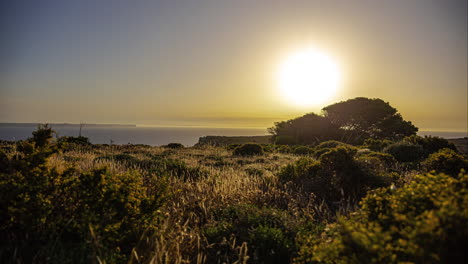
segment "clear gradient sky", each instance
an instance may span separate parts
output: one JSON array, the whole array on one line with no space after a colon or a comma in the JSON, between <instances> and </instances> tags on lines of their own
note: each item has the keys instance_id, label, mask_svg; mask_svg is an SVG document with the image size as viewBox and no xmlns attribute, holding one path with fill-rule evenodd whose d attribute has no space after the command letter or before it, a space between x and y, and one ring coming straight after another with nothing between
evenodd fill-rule
<instances>
[{"instance_id":1,"label":"clear gradient sky","mask_svg":"<svg viewBox=\"0 0 468 264\"><path fill-rule=\"evenodd\" d=\"M409 0L277 1L269 0L235 1L209 0L175 1L86 0L20 1L1 4L0 83L0 122L50 122L125 123L151 125L190 125L228 127L269 127L275 122L315 111L333 102L360 96L385 99L422 130L467 131L467 89L467 0ZM276 77L279 63L290 53L312 46L334 57L343 71L343 82L337 94L322 105L306 108L289 103L279 96Z\"/></svg>"}]
</instances>

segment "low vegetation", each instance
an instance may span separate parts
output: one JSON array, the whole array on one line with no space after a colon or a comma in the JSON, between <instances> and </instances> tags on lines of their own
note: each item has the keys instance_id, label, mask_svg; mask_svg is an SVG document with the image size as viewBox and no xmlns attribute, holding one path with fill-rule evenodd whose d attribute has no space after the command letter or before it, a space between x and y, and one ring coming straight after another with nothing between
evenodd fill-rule
<instances>
[{"instance_id":1,"label":"low vegetation","mask_svg":"<svg viewBox=\"0 0 468 264\"><path fill-rule=\"evenodd\" d=\"M441 138L401 137L364 139L351 145L335 139L306 145L250 144L186 147L176 144L159 147L139 145L92 145L87 139L63 138L55 139L49 126L41 126L28 141L0 142L0 259L2 263L465 263L467 249L464 242L468 234L468 192L467 157L459 153L453 145ZM396 112L384 120L398 118Z\"/></svg>"}]
</instances>

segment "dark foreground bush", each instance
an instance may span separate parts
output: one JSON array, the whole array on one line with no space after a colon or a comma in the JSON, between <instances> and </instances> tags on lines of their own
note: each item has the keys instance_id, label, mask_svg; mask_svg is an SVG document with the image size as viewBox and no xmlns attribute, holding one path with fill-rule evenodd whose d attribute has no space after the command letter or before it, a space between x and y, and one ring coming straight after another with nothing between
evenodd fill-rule
<instances>
[{"instance_id":1,"label":"dark foreground bush","mask_svg":"<svg viewBox=\"0 0 468 264\"><path fill-rule=\"evenodd\" d=\"M31 141L18 143L17 154L0 152L0 239L2 245L0 249L0 262L5 263L93 263L99 259L109 263L122 263L128 261L133 248L137 246L143 234L150 234L155 230L158 216L157 211L161 206L165 197L165 186L162 181L152 179L150 185L144 185L142 177L136 173L113 174L106 169L101 169L84 172L71 168L60 171L47 164L48 158L57 150L51 142L51 130L43 128L36 131ZM142 241L140 245L144 246L146 242Z\"/></svg>"},{"instance_id":2,"label":"dark foreground bush","mask_svg":"<svg viewBox=\"0 0 468 264\"><path fill-rule=\"evenodd\" d=\"M234 150L233 154L236 156L247 156L262 155L264 152L262 146L258 144L254 143L246 143L234 149Z\"/></svg>"},{"instance_id":3,"label":"dark foreground bush","mask_svg":"<svg viewBox=\"0 0 468 264\"><path fill-rule=\"evenodd\" d=\"M247 242L249 258L249 263L289 263L292 255L295 250L294 239L296 232L295 220L285 212L276 209L266 208L260 208L250 205L240 205L222 209L215 213L215 222L206 226L204 230L205 235L210 243L216 243L211 251L209 259L216 260L223 260L229 262L231 248L223 241L235 239L239 245L240 243Z\"/></svg>"},{"instance_id":4,"label":"dark foreground bush","mask_svg":"<svg viewBox=\"0 0 468 264\"><path fill-rule=\"evenodd\" d=\"M351 199L356 200L365 195L368 190L379 187L385 186L388 182L383 171L374 170L368 166L364 166L353 157L356 153L356 148L349 148L345 146L338 147L329 149L326 153L322 154L317 161L312 159L301 159L292 164L288 165L281 170L278 176L282 182L291 181L302 187L304 191L313 192L321 198L330 201L336 201L344 199Z\"/></svg>"},{"instance_id":5,"label":"dark foreground bush","mask_svg":"<svg viewBox=\"0 0 468 264\"><path fill-rule=\"evenodd\" d=\"M457 175L461 169L468 171L468 159L462 155L457 153L451 149L443 149L438 152L431 154L423 163L423 167L428 171L434 170L438 172L442 172L451 175Z\"/></svg>"},{"instance_id":6,"label":"dark foreground bush","mask_svg":"<svg viewBox=\"0 0 468 264\"><path fill-rule=\"evenodd\" d=\"M419 145L406 142L399 142L391 145L386 148L385 148L384 152L391 154L397 161L404 162L413 162L422 160L425 156L425 153L423 147Z\"/></svg>"},{"instance_id":7,"label":"dark foreground bush","mask_svg":"<svg viewBox=\"0 0 468 264\"><path fill-rule=\"evenodd\" d=\"M461 174L456 178L441 174L428 174L416 176L413 182L399 189L385 188L379 189L369 193L361 203L362 208L348 219L341 219L338 223L329 225L321 235L310 235L300 247L299 256L295 259L295 263L356 263L466 263L468 229L466 225L468 221L468 174Z\"/></svg>"}]
</instances>

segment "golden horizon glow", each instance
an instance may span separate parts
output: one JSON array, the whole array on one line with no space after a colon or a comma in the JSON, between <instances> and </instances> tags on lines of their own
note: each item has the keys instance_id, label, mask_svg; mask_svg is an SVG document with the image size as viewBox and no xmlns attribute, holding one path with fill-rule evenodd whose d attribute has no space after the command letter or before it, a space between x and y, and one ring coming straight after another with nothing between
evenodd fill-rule
<instances>
[{"instance_id":1,"label":"golden horizon glow","mask_svg":"<svg viewBox=\"0 0 468 264\"><path fill-rule=\"evenodd\" d=\"M335 60L325 53L315 49L311 48L305 50L293 53L286 58L280 65L278 75L278 84L282 95L289 102L301 107L315 106L325 102L331 98L337 91L341 83L341 72Z\"/></svg>"}]
</instances>

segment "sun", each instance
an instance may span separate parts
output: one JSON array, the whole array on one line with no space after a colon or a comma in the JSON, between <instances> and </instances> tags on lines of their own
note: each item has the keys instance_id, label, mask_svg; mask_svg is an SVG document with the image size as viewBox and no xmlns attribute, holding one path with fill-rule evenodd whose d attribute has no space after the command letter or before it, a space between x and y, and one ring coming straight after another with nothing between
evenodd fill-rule
<instances>
[{"instance_id":1,"label":"sun","mask_svg":"<svg viewBox=\"0 0 468 264\"><path fill-rule=\"evenodd\" d=\"M327 54L314 49L308 49L289 55L280 65L278 75L278 83L282 96L290 103L300 106L305 107L318 105L328 100L336 93L341 81L341 73L339 68L335 61Z\"/></svg>"}]
</instances>

